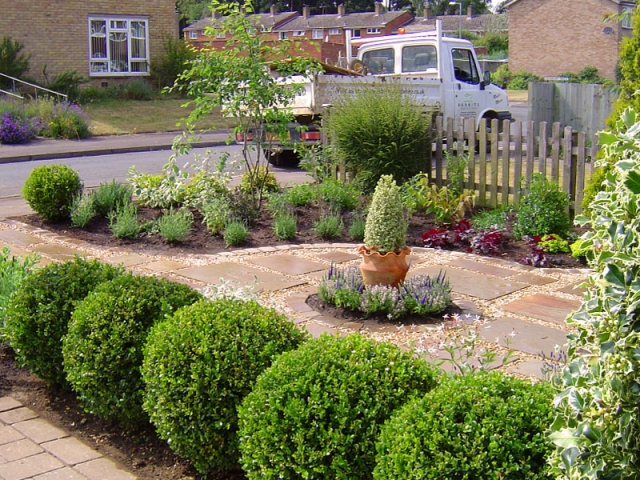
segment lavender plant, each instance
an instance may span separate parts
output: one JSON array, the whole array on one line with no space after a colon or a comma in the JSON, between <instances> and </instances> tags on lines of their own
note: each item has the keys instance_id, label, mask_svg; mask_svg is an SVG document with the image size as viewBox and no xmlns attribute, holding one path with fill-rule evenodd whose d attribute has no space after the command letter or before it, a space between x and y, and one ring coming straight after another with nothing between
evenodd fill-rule
<instances>
[{"instance_id":1,"label":"lavender plant","mask_svg":"<svg viewBox=\"0 0 640 480\"><path fill-rule=\"evenodd\" d=\"M35 137L35 132L31 123L9 112L5 112L2 116L2 120L0 123L0 143L5 144L19 144L27 142Z\"/></svg>"}]
</instances>

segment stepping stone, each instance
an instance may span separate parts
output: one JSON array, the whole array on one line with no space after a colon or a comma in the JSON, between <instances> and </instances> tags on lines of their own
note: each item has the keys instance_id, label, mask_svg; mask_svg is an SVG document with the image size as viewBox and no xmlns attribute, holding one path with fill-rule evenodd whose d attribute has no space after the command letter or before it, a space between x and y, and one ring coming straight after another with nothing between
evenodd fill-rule
<instances>
[{"instance_id":1,"label":"stepping stone","mask_svg":"<svg viewBox=\"0 0 640 480\"><path fill-rule=\"evenodd\" d=\"M52 244L45 244L41 245L36 245L33 250L41 254L59 261L66 261L73 260L76 256L85 257L88 255L83 252L60 245Z\"/></svg>"},{"instance_id":2,"label":"stepping stone","mask_svg":"<svg viewBox=\"0 0 640 480\"><path fill-rule=\"evenodd\" d=\"M571 284L557 291L560 292L575 295L582 297L587 290L587 288L578 286L588 280L584 278L584 280L577 282Z\"/></svg>"},{"instance_id":3,"label":"stepping stone","mask_svg":"<svg viewBox=\"0 0 640 480\"><path fill-rule=\"evenodd\" d=\"M327 265L325 264L288 254L278 254L248 260L249 262L259 266L265 267L285 274L294 275L299 275L321 270L327 269Z\"/></svg>"},{"instance_id":4,"label":"stepping stone","mask_svg":"<svg viewBox=\"0 0 640 480\"><path fill-rule=\"evenodd\" d=\"M13 230L0 230L0 240L9 244L12 245L25 247L31 245L40 244L44 242L42 240L34 236L21 232Z\"/></svg>"},{"instance_id":5,"label":"stepping stone","mask_svg":"<svg viewBox=\"0 0 640 480\"><path fill-rule=\"evenodd\" d=\"M306 330L310 333L313 338L317 338L321 336L321 335L325 333L330 335L334 335L340 332L336 329L328 326L315 323L310 323L305 326Z\"/></svg>"},{"instance_id":6,"label":"stepping stone","mask_svg":"<svg viewBox=\"0 0 640 480\"><path fill-rule=\"evenodd\" d=\"M131 253L107 258L105 261L113 265L122 265L125 267L129 267L146 263L150 262L152 260L149 258L135 253Z\"/></svg>"},{"instance_id":7,"label":"stepping stone","mask_svg":"<svg viewBox=\"0 0 640 480\"><path fill-rule=\"evenodd\" d=\"M434 277L442 270L446 273L446 276L449 280L453 291L457 293L468 295L487 300L491 300L514 292L529 286L523 283L496 277L490 277L485 274L459 270L460 269L438 266L431 266L424 268L417 269L414 271L410 270L408 276L409 277L419 274L425 274Z\"/></svg>"},{"instance_id":8,"label":"stepping stone","mask_svg":"<svg viewBox=\"0 0 640 480\"><path fill-rule=\"evenodd\" d=\"M163 273L184 268L186 265L182 263L173 261L165 260L160 260L147 263L140 266L143 268L152 271L156 273Z\"/></svg>"},{"instance_id":9,"label":"stepping stone","mask_svg":"<svg viewBox=\"0 0 640 480\"><path fill-rule=\"evenodd\" d=\"M566 317L573 311L577 309L581 304L580 300L567 299L543 294L535 294L514 301L504 306L503 309L510 312L557 324L564 325Z\"/></svg>"},{"instance_id":10,"label":"stepping stone","mask_svg":"<svg viewBox=\"0 0 640 480\"><path fill-rule=\"evenodd\" d=\"M331 252L317 255L318 258L323 259L330 262L337 263L343 263L358 259L361 256L353 254L339 251L335 251Z\"/></svg>"},{"instance_id":11,"label":"stepping stone","mask_svg":"<svg viewBox=\"0 0 640 480\"><path fill-rule=\"evenodd\" d=\"M233 282L237 282L242 286L254 284L256 279L258 280L257 290L262 291L276 291L307 283L307 281L285 278L281 275L260 270L237 263L229 262L225 262L217 264L187 268L180 270L174 271L174 274L209 284L215 283L219 283L221 278L229 280Z\"/></svg>"},{"instance_id":12,"label":"stepping stone","mask_svg":"<svg viewBox=\"0 0 640 480\"><path fill-rule=\"evenodd\" d=\"M10 256L14 257L23 258L23 259L31 253L21 248L10 245L3 242L0 242L0 253L6 247L8 247Z\"/></svg>"},{"instance_id":13,"label":"stepping stone","mask_svg":"<svg viewBox=\"0 0 640 480\"><path fill-rule=\"evenodd\" d=\"M524 283L531 285L539 286L548 284L556 282L557 280L553 278L540 276L533 273L524 273L516 275L512 279L512 280Z\"/></svg>"},{"instance_id":14,"label":"stepping stone","mask_svg":"<svg viewBox=\"0 0 640 480\"><path fill-rule=\"evenodd\" d=\"M527 376L534 377L538 379L544 379L543 368L545 368L545 362L542 360L528 360L517 365L509 367L509 370L515 373Z\"/></svg>"},{"instance_id":15,"label":"stepping stone","mask_svg":"<svg viewBox=\"0 0 640 480\"><path fill-rule=\"evenodd\" d=\"M485 341L496 344L501 346L531 354L536 355L546 352L554 351L555 347L565 345L567 338L567 333L561 330L513 318L504 317L496 320L491 321L479 331L480 335Z\"/></svg>"},{"instance_id":16,"label":"stepping stone","mask_svg":"<svg viewBox=\"0 0 640 480\"><path fill-rule=\"evenodd\" d=\"M455 357L456 363L460 364L465 363L478 371L481 367L486 371L490 371L501 367L505 364L509 364L518 358L514 355L507 359L499 354L497 354L495 360L482 366L480 359L482 352L479 348L476 348L473 354L468 357L460 352L452 352ZM426 361L436 364L440 363L439 368L446 372L460 373L459 367L455 365L450 353L443 349L439 349L432 353L427 351L423 355Z\"/></svg>"},{"instance_id":17,"label":"stepping stone","mask_svg":"<svg viewBox=\"0 0 640 480\"><path fill-rule=\"evenodd\" d=\"M451 266L493 276L500 277L509 277L514 275L515 271L481 262L477 262L472 260L461 258L448 262L446 266Z\"/></svg>"}]
</instances>

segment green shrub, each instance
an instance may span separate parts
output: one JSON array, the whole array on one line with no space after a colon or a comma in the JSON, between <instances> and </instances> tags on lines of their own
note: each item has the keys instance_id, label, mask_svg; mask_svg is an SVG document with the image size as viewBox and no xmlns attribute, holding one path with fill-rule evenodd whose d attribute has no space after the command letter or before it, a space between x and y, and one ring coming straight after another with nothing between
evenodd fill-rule
<instances>
[{"instance_id":1,"label":"green shrub","mask_svg":"<svg viewBox=\"0 0 640 480\"><path fill-rule=\"evenodd\" d=\"M446 152L446 159L445 169L446 173L446 186L453 197L458 197L464 193L464 184L466 177L465 172L468 166L469 159L467 154L453 155L452 153Z\"/></svg>"},{"instance_id":2,"label":"green shrub","mask_svg":"<svg viewBox=\"0 0 640 480\"><path fill-rule=\"evenodd\" d=\"M0 344L6 343L6 334L4 333L6 312L11 295L18 290L21 281L25 277L33 270L40 258L38 254L29 255L23 259L11 255L9 247L3 247L0 251Z\"/></svg>"},{"instance_id":3,"label":"green shrub","mask_svg":"<svg viewBox=\"0 0 640 480\"><path fill-rule=\"evenodd\" d=\"M133 80L126 83L122 88L120 92L120 98L127 100L131 100L146 101L151 100L153 96L153 92L151 88L147 82L143 80Z\"/></svg>"},{"instance_id":4,"label":"green shrub","mask_svg":"<svg viewBox=\"0 0 640 480\"><path fill-rule=\"evenodd\" d=\"M137 199L138 204L144 207L150 207L154 208L158 207L167 208L171 206L171 202L165 201L164 192L159 192L165 178L163 174L147 174L141 173L132 168L129 171L128 180L132 187Z\"/></svg>"},{"instance_id":5,"label":"green shrub","mask_svg":"<svg viewBox=\"0 0 640 480\"><path fill-rule=\"evenodd\" d=\"M28 276L20 283L20 290L12 296L6 313L6 332L19 363L26 366L35 374L50 384L68 387L63 370L61 338L66 334L71 316L78 302L82 301L98 284L112 279L121 274L121 269L102 263L77 258L70 262L50 264Z\"/></svg>"},{"instance_id":6,"label":"green shrub","mask_svg":"<svg viewBox=\"0 0 640 480\"><path fill-rule=\"evenodd\" d=\"M102 216L107 217L113 212L131 202L133 191L132 185L119 183L115 179L110 182L101 183L97 189L92 194L93 202L96 214Z\"/></svg>"},{"instance_id":7,"label":"green shrub","mask_svg":"<svg viewBox=\"0 0 640 480\"><path fill-rule=\"evenodd\" d=\"M308 206L315 200L317 196L315 187L307 183L303 183L292 186L286 190L285 194L289 203L297 207L303 207Z\"/></svg>"},{"instance_id":8,"label":"green shrub","mask_svg":"<svg viewBox=\"0 0 640 480\"><path fill-rule=\"evenodd\" d=\"M227 247L234 246L239 246L245 243L248 237L249 232L247 227L242 221L233 220L225 224L223 235L224 240Z\"/></svg>"},{"instance_id":9,"label":"green shrub","mask_svg":"<svg viewBox=\"0 0 640 480\"><path fill-rule=\"evenodd\" d=\"M95 216L95 209L92 194L78 194L74 199L71 208L70 217L72 226L82 228L86 227Z\"/></svg>"},{"instance_id":10,"label":"green shrub","mask_svg":"<svg viewBox=\"0 0 640 480\"><path fill-rule=\"evenodd\" d=\"M345 337L324 335L304 344L296 350L282 354L258 379L251 393L247 396L238 410L240 447L242 465L249 479L299 479L370 478L374 467L375 442L382 424L401 406L415 395L423 395L437 385L439 374L435 368L390 343L379 343L356 334Z\"/></svg>"},{"instance_id":11,"label":"green shrub","mask_svg":"<svg viewBox=\"0 0 640 480\"><path fill-rule=\"evenodd\" d=\"M180 74L185 70L187 63L195 58L195 53L184 40L165 34L162 39L163 51L160 55L154 56L150 65L151 75L151 79L157 88L171 87Z\"/></svg>"},{"instance_id":12,"label":"green shrub","mask_svg":"<svg viewBox=\"0 0 640 480\"><path fill-rule=\"evenodd\" d=\"M490 229L494 226L501 229L506 228L507 215L505 209L502 207L482 210L472 216L470 222L473 228L486 230Z\"/></svg>"},{"instance_id":13,"label":"green shrub","mask_svg":"<svg viewBox=\"0 0 640 480\"><path fill-rule=\"evenodd\" d=\"M539 82L543 80L542 78L532 73L521 70L517 70L513 75L506 88L512 90L527 90L530 82Z\"/></svg>"},{"instance_id":14,"label":"green shrub","mask_svg":"<svg viewBox=\"0 0 640 480\"><path fill-rule=\"evenodd\" d=\"M357 208L359 204L359 193L356 187L352 184L344 183L334 179L325 179L320 185L320 198L329 204L329 208L336 211L345 210L353 210Z\"/></svg>"},{"instance_id":15,"label":"green shrub","mask_svg":"<svg viewBox=\"0 0 640 480\"><path fill-rule=\"evenodd\" d=\"M29 65L30 55L22 53L24 46L21 42L12 40L9 36L4 36L0 42L0 72L13 77L20 78L28 71ZM0 80L0 88L9 87L12 81L3 77Z\"/></svg>"},{"instance_id":16,"label":"green shrub","mask_svg":"<svg viewBox=\"0 0 640 480\"><path fill-rule=\"evenodd\" d=\"M43 128L40 134L56 139L83 139L90 137L90 129L89 131L90 119L86 114L79 106L69 103L55 103L51 111L51 117L41 116Z\"/></svg>"},{"instance_id":17,"label":"green shrub","mask_svg":"<svg viewBox=\"0 0 640 480\"><path fill-rule=\"evenodd\" d=\"M275 217L274 220L273 228L277 238L282 241L291 240L296 237L297 225L297 220L295 215L285 213Z\"/></svg>"},{"instance_id":18,"label":"green shrub","mask_svg":"<svg viewBox=\"0 0 640 480\"><path fill-rule=\"evenodd\" d=\"M545 252L552 253L568 253L570 249L568 241L560 238L556 235L550 234L552 235L543 236L540 242L537 243L537 247L541 249Z\"/></svg>"},{"instance_id":19,"label":"green shrub","mask_svg":"<svg viewBox=\"0 0 640 480\"><path fill-rule=\"evenodd\" d=\"M339 237L343 232L344 228L344 224L340 215L336 214L332 214L328 215L323 215L314 225L314 229L317 236L322 239L327 240L333 239Z\"/></svg>"},{"instance_id":20,"label":"green shrub","mask_svg":"<svg viewBox=\"0 0 640 480\"><path fill-rule=\"evenodd\" d=\"M210 198L200 209L203 216L203 221L209 231L214 235L219 233L224 230L224 228L232 214L232 208L229 199L223 196Z\"/></svg>"},{"instance_id":21,"label":"green shrub","mask_svg":"<svg viewBox=\"0 0 640 480\"><path fill-rule=\"evenodd\" d=\"M204 204L211 198L220 197L226 198L230 197L231 193L227 186L227 178L219 174L205 171L199 171L192 177L190 182L184 186L182 202L184 205L201 209Z\"/></svg>"},{"instance_id":22,"label":"green shrub","mask_svg":"<svg viewBox=\"0 0 640 480\"><path fill-rule=\"evenodd\" d=\"M88 81L89 80L76 72L78 71L66 71L56 75L52 81L49 81L46 72L46 66L43 74L44 74L46 81L46 88L67 95L68 102L77 102L80 94L80 85Z\"/></svg>"},{"instance_id":23,"label":"green shrub","mask_svg":"<svg viewBox=\"0 0 640 480\"><path fill-rule=\"evenodd\" d=\"M175 211L172 209L169 211L164 213L156 222L156 226L160 235L161 235L164 240L171 243L183 241L190 233L193 223L193 214L188 210L183 208Z\"/></svg>"},{"instance_id":24,"label":"green shrub","mask_svg":"<svg viewBox=\"0 0 640 480\"><path fill-rule=\"evenodd\" d=\"M584 214L587 215L590 213L590 205L598 193L603 190L603 183L608 175L613 169L613 163L601 163L594 169L593 173L589 179L588 183L584 190L583 197L581 204Z\"/></svg>"},{"instance_id":25,"label":"green shrub","mask_svg":"<svg viewBox=\"0 0 640 480\"><path fill-rule=\"evenodd\" d=\"M87 412L94 413L102 418L118 420L127 425L136 426L148 418L141 408L144 386L140 373L143 357L142 351L149 330L154 324L183 306L189 305L202 298L200 294L185 285L154 277L143 277L127 273L99 286L76 307L67 333L64 338L62 348L64 369L68 380Z\"/></svg>"},{"instance_id":26,"label":"green shrub","mask_svg":"<svg viewBox=\"0 0 640 480\"><path fill-rule=\"evenodd\" d=\"M326 119L326 126L330 136L335 142L335 155L337 159L344 160L348 169L354 176L356 183L362 187L364 193L373 192L380 175L389 174L399 183L426 169L431 148L430 131L430 117L422 115L422 110L411 97L403 94L399 84L392 84L385 88L361 89L355 97L345 95L340 97Z\"/></svg>"},{"instance_id":27,"label":"green shrub","mask_svg":"<svg viewBox=\"0 0 640 480\"><path fill-rule=\"evenodd\" d=\"M59 221L69 218L71 207L75 198L82 190L83 186L79 174L68 166L55 164L37 167L32 170L24 184L22 194L29 206L46 221Z\"/></svg>"},{"instance_id":28,"label":"green shrub","mask_svg":"<svg viewBox=\"0 0 640 480\"><path fill-rule=\"evenodd\" d=\"M366 220L360 216L354 216L349 227L349 234L353 240L361 242L364 240Z\"/></svg>"},{"instance_id":29,"label":"green shrub","mask_svg":"<svg viewBox=\"0 0 640 480\"><path fill-rule=\"evenodd\" d=\"M562 73L558 76L563 77L567 77L570 83L595 84L603 84L608 82L608 80L599 76L597 68L592 66L585 66L580 72L576 73L569 72L567 73Z\"/></svg>"},{"instance_id":30,"label":"green shrub","mask_svg":"<svg viewBox=\"0 0 640 480\"><path fill-rule=\"evenodd\" d=\"M168 441L171 448L181 456L188 458L202 474L210 470L226 470L238 467L237 407L252 388L259 374L268 367L279 353L297 348L306 338L286 317L256 303L229 299L213 301L202 301L178 311L175 315L152 328L145 346L142 373L145 384L144 406L160 437Z\"/></svg>"},{"instance_id":31,"label":"green shrub","mask_svg":"<svg viewBox=\"0 0 640 480\"><path fill-rule=\"evenodd\" d=\"M552 449L544 434L553 417L553 388L547 383L534 384L497 373L490 374L478 373L472 375L455 377L446 381L423 397L412 401L399 410L382 429L377 446L378 453L373 477L377 480L446 479L550 479L546 459Z\"/></svg>"},{"instance_id":32,"label":"green shrub","mask_svg":"<svg viewBox=\"0 0 640 480\"><path fill-rule=\"evenodd\" d=\"M266 196L266 202L265 206L267 210L274 218L280 215L285 213L289 213L293 214L294 210L293 206L290 202L287 194L283 192L274 192Z\"/></svg>"},{"instance_id":33,"label":"green shrub","mask_svg":"<svg viewBox=\"0 0 640 480\"><path fill-rule=\"evenodd\" d=\"M116 238L127 239L137 238L141 229L137 215L137 209L136 205L132 203L128 203L118 208L109 215L109 226L113 234Z\"/></svg>"},{"instance_id":34,"label":"green shrub","mask_svg":"<svg viewBox=\"0 0 640 480\"><path fill-rule=\"evenodd\" d=\"M491 76L491 83L495 84L501 88L505 89L511 80L513 74L509 70L508 66L506 63L499 66L496 71L491 73L490 78Z\"/></svg>"},{"instance_id":35,"label":"green shrub","mask_svg":"<svg viewBox=\"0 0 640 480\"><path fill-rule=\"evenodd\" d=\"M267 166L258 166L258 167L244 172L241 178L239 189L242 193L249 195L253 191L257 192L270 193L280 191L280 187L274 173L270 171Z\"/></svg>"},{"instance_id":36,"label":"green shrub","mask_svg":"<svg viewBox=\"0 0 640 480\"><path fill-rule=\"evenodd\" d=\"M562 237L566 237L571 227L571 222L568 211L569 197L566 192L561 191L557 183L549 180L541 174L535 174L527 189L517 209L517 222L514 227L513 232L517 239L525 235L532 236L541 236L553 232Z\"/></svg>"},{"instance_id":37,"label":"green shrub","mask_svg":"<svg viewBox=\"0 0 640 480\"><path fill-rule=\"evenodd\" d=\"M488 32L484 35L480 36L473 40L474 45L487 47L487 52L489 56L494 56L501 53L507 53L506 57L508 57L509 44L508 35L507 33L502 33L494 31L495 32Z\"/></svg>"}]
</instances>

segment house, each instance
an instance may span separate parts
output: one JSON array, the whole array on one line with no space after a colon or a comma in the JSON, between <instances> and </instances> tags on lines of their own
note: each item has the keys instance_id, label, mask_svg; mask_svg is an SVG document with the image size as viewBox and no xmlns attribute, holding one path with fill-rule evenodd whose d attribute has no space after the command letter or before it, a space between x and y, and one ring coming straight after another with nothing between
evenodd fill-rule
<instances>
[{"instance_id":1,"label":"house","mask_svg":"<svg viewBox=\"0 0 640 480\"><path fill-rule=\"evenodd\" d=\"M310 15L310 7L304 6L302 15L296 12L279 13L272 5L270 13L250 15L252 22L267 41L288 40L295 40L301 49L314 58L329 64L338 63L339 59L345 57L346 39L348 33L354 38L375 37L397 33L398 29L412 21L413 17L409 11L386 11L380 2L376 2L374 12L346 13L344 5L339 5L337 14ZM204 36L204 27L220 25L221 18L214 17L203 19L183 29L186 41L197 47L207 46L216 49L223 48L227 40L222 32L216 33L216 38Z\"/></svg>"},{"instance_id":2,"label":"house","mask_svg":"<svg viewBox=\"0 0 640 480\"><path fill-rule=\"evenodd\" d=\"M436 20L440 20L443 34L449 36L457 36L459 30L471 32L479 37L491 32L506 34L509 30L508 17L506 14L474 14L471 5L466 14L460 15L451 15L433 16L427 15L423 17L416 17L413 22L405 27L406 33L415 33L428 31L432 31L436 29Z\"/></svg>"},{"instance_id":3,"label":"house","mask_svg":"<svg viewBox=\"0 0 640 480\"><path fill-rule=\"evenodd\" d=\"M577 73L587 66L597 67L600 76L614 80L620 42L626 36L630 36L632 32L631 22L627 19L623 22L602 20L608 15L616 14L635 8L635 1L613 0L513 0L507 5L509 18L509 70L524 70L543 77L554 77L567 72Z\"/></svg>"},{"instance_id":4,"label":"house","mask_svg":"<svg viewBox=\"0 0 640 480\"><path fill-rule=\"evenodd\" d=\"M178 37L178 19L174 0L147 0L143 2L131 0L45 0L36 1L3 0L0 18L0 34L25 45L23 51L30 56L28 76L37 80L43 80L43 71L50 80L62 72L74 71L88 78L97 85L105 86L134 78L147 77L150 73L150 63L157 56L163 54L163 41L165 36Z\"/></svg>"}]
</instances>

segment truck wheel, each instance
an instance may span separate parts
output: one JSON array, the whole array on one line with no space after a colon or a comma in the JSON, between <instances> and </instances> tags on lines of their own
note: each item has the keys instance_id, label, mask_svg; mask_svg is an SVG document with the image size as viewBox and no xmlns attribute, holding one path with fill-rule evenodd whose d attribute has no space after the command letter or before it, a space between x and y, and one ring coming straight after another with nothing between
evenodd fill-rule
<instances>
[{"instance_id":1,"label":"truck wheel","mask_svg":"<svg viewBox=\"0 0 640 480\"><path fill-rule=\"evenodd\" d=\"M285 150L278 152L273 152L273 153L269 150L264 150L265 157L271 165L287 168L297 167L299 163L299 156L292 150Z\"/></svg>"}]
</instances>

